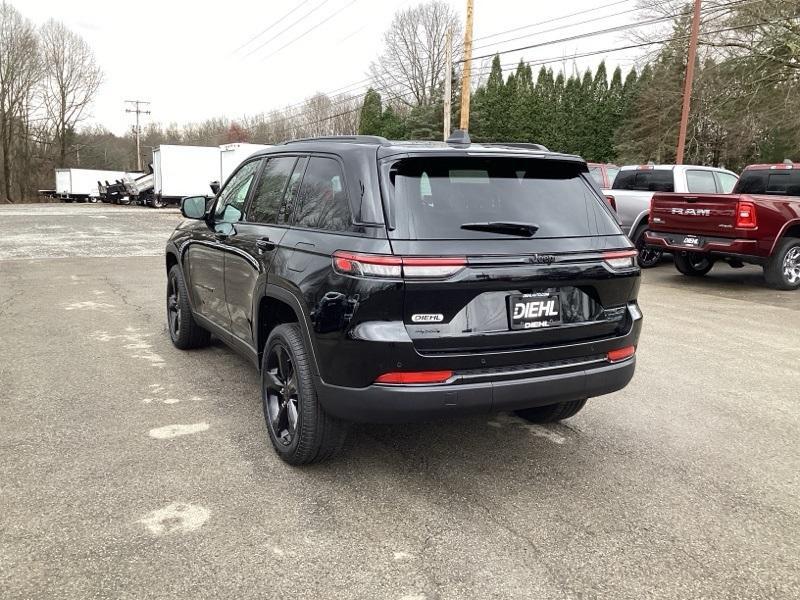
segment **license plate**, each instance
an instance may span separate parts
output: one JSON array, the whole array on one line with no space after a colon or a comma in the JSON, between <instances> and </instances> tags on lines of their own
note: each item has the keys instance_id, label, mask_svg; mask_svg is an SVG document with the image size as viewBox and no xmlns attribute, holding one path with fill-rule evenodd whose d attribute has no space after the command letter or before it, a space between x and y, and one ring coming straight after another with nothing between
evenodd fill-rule
<instances>
[{"instance_id":1,"label":"license plate","mask_svg":"<svg viewBox=\"0 0 800 600\"><path fill-rule=\"evenodd\" d=\"M695 236L685 236L682 243L685 246L694 247L698 247L700 244L700 239Z\"/></svg>"},{"instance_id":2,"label":"license plate","mask_svg":"<svg viewBox=\"0 0 800 600\"><path fill-rule=\"evenodd\" d=\"M523 329L546 328L561 322L560 296L549 294L508 295L508 311L510 327L512 330Z\"/></svg>"}]
</instances>

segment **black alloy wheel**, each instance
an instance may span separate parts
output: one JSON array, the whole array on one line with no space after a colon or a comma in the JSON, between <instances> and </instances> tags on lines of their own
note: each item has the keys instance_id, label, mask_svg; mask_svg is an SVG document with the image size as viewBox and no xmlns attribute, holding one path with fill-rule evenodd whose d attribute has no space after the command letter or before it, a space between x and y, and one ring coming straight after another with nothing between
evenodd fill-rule
<instances>
[{"instance_id":1,"label":"black alloy wheel","mask_svg":"<svg viewBox=\"0 0 800 600\"><path fill-rule=\"evenodd\" d=\"M265 405L265 414L274 439L286 447L291 446L297 433L300 416L300 400L298 388L297 375L291 353L282 343L277 343L270 348L266 361L264 377L263 401Z\"/></svg>"}]
</instances>

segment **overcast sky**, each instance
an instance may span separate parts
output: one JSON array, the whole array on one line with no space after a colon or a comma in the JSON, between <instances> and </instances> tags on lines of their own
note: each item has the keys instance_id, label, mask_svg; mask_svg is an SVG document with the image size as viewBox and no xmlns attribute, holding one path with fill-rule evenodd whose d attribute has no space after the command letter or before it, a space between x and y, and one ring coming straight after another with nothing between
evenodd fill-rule
<instances>
[{"instance_id":1,"label":"overcast sky","mask_svg":"<svg viewBox=\"0 0 800 600\"><path fill-rule=\"evenodd\" d=\"M141 0L126 3L104 0L10 0L13 5L37 25L52 17L62 21L89 41L106 76L93 108L91 122L101 123L119 135L132 125L132 116L124 112L124 99L140 99L152 102L150 119L164 123L183 123L217 116L236 117L252 115L299 102L316 92L330 92L364 80L369 64L380 52L383 34L396 10L416 5L420 0L279 0L267 1L227 0L223 2L170 0ZM563 38L635 21L635 0L475 0L475 55ZM572 55L622 46L631 40L624 31L502 55L502 63L558 59L550 66L572 72L574 62L581 71L605 58L611 69L619 63L626 72L642 51L631 50L573 60ZM463 17L467 0L449 0ZM480 38L529 25L536 26L486 39ZM547 23L543 22L587 10L580 15ZM270 26L269 31L247 44L252 38ZM276 25L277 21L296 8L295 12ZM592 18L594 22L570 26ZM525 38L502 42L520 36Z\"/></svg>"}]
</instances>

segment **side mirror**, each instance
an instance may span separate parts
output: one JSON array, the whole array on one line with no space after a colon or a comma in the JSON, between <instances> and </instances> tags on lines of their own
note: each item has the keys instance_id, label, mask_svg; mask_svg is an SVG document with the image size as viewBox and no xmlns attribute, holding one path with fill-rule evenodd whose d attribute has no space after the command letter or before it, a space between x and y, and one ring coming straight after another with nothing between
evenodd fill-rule
<instances>
[{"instance_id":1,"label":"side mirror","mask_svg":"<svg viewBox=\"0 0 800 600\"><path fill-rule=\"evenodd\" d=\"M213 181L209 184L212 191L215 196L219 193L220 189L220 182L218 181Z\"/></svg>"},{"instance_id":2,"label":"side mirror","mask_svg":"<svg viewBox=\"0 0 800 600\"><path fill-rule=\"evenodd\" d=\"M198 220L204 218L206 214L206 196L192 196L183 198L181 202L181 213L185 218Z\"/></svg>"}]
</instances>

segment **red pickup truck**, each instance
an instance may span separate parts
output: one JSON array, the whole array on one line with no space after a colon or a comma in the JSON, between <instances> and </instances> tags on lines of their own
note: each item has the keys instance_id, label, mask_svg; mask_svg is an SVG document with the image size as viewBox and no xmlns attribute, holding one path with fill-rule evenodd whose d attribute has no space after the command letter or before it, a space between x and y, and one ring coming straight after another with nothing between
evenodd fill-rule
<instances>
[{"instance_id":1,"label":"red pickup truck","mask_svg":"<svg viewBox=\"0 0 800 600\"><path fill-rule=\"evenodd\" d=\"M746 263L762 265L766 280L771 287L788 290L800 288L800 164L782 164L751 165L745 169L731 194L694 194L656 193L651 200L649 227L645 240L647 246L672 252L677 269L686 276L705 276L717 260L723 260L736 269Z\"/></svg>"}]
</instances>

